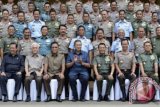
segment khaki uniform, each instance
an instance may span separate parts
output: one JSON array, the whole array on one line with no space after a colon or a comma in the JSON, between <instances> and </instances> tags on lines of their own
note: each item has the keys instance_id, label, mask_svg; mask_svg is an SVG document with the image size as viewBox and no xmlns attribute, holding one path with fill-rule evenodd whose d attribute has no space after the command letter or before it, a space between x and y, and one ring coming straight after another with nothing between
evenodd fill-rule
<instances>
[{"instance_id":1,"label":"khaki uniform","mask_svg":"<svg viewBox=\"0 0 160 107\"><path fill-rule=\"evenodd\" d=\"M37 95L37 97L40 97L41 93L42 83L42 76L37 76L35 72L38 71L39 73L41 69L44 64L44 57L38 54L36 56L30 55L26 57L25 62L25 67L28 67L30 74L30 76L26 76L25 81L24 83L27 96L31 95L30 94L30 84L33 79L35 79L36 83Z\"/></svg>"},{"instance_id":2,"label":"khaki uniform","mask_svg":"<svg viewBox=\"0 0 160 107\"><path fill-rule=\"evenodd\" d=\"M47 95L51 95L51 90L49 84L52 78L57 79L58 81L58 85L57 94L60 95L61 95L63 89L64 83L64 78L61 78L56 74L61 73L62 67L62 65L66 64L65 63L65 59L64 55L60 54L54 55L50 54L46 56L45 60L45 64L48 64L48 71L49 79L44 79L44 83Z\"/></svg>"},{"instance_id":3,"label":"khaki uniform","mask_svg":"<svg viewBox=\"0 0 160 107\"><path fill-rule=\"evenodd\" d=\"M147 22L148 23L151 21L152 17L152 13L150 12L145 13L147 12L143 12L143 20Z\"/></svg>"},{"instance_id":4,"label":"khaki uniform","mask_svg":"<svg viewBox=\"0 0 160 107\"><path fill-rule=\"evenodd\" d=\"M9 47L11 42L12 43L13 42L18 44L18 38L14 37L9 37L7 36L3 38L2 39L0 42L0 47L3 48L3 53L5 54L9 52Z\"/></svg>"},{"instance_id":5,"label":"khaki uniform","mask_svg":"<svg viewBox=\"0 0 160 107\"><path fill-rule=\"evenodd\" d=\"M68 15L67 13L63 14L59 14L57 15L57 19L60 23L61 24L66 24Z\"/></svg>"},{"instance_id":6,"label":"khaki uniform","mask_svg":"<svg viewBox=\"0 0 160 107\"><path fill-rule=\"evenodd\" d=\"M75 7L77 3L81 3L77 0L76 0L72 2L70 1L66 2L66 5L68 10L68 14L72 14L76 12L76 11Z\"/></svg>"},{"instance_id":7,"label":"khaki uniform","mask_svg":"<svg viewBox=\"0 0 160 107\"><path fill-rule=\"evenodd\" d=\"M158 84L159 82L158 76L154 76L154 64L157 63L158 63L157 55L153 53L148 53L144 52L143 54L139 55L138 62L141 63L142 63L144 70L144 71L147 75L148 76L155 80Z\"/></svg>"},{"instance_id":8,"label":"khaki uniform","mask_svg":"<svg viewBox=\"0 0 160 107\"><path fill-rule=\"evenodd\" d=\"M83 23L83 18L82 20L83 13L80 14L76 13L74 15L75 22L78 26L80 23Z\"/></svg>"},{"instance_id":9,"label":"khaki uniform","mask_svg":"<svg viewBox=\"0 0 160 107\"><path fill-rule=\"evenodd\" d=\"M145 37L141 38L137 37L136 39L133 39L133 49L135 53L136 57L137 56L143 53L144 53L144 47L143 47L145 42L148 41L149 41L151 40Z\"/></svg>"},{"instance_id":10,"label":"khaki uniform","mask_svg":"<svg viewBox=\"0 0 160 107\"><path fill-rule=\"evenodd\" d=\"M109 3L102 2L100 4L99 2L99 7L100 11L105 10L109 11L110 9L110 3L108 2Z\"/></svg>"},{"instance_id":11,"label":"khaki uniform","mask_svg":"<svg viewBox=\"0 0 160 107\"><path fill-rule=\"evenodd\" d=\"M92 24L94 24L97 28L99 24L99 23L102 19L101 15L98 13L100 12L96 13L92 12L90 15L90 19Z\"/></svg>"},{"instance_id":12,"label":"khaki uniform","mask_svg":"<svg viewBox=\"0 0 160 107\"><path fill-rule=\"evenodd\" d=\"M76 37L77 25L74 24L70 25L67 24L66 27L67 25L67 37L71 38L71 39Z\"/></svg>"},{"instance_id":13,"label":"khaki uniform","mask_svg":"<svg viewBox=\"0 0 160 107\"><path fill-rule=\"evenodd\" d=\"M27 23L28 21L28 23L33 21L34 20L33 13L25 13L25 18Z\"/></svg>"},{"instance_id":14,"label":"khaki uniform","mask_svg":"<svg viewBox=\"0 0 160 107\"><path fill-rule=\"evenodd\" d=\"M51 4L51 8L55 8L53 9L57 12L55 13L58 14L60 13L60 7L61 3L59 2L60 3L55 3Z\"/></svg>"},{"instance_id":15,"label":"khaki uniform","mask_svg":"<svg viewBox=\"0 0 160 107\"><path fill-rule=\"evenodd\" d=\"M124 75L124 77L122 76L118 76L118 81L119 79L120 87L124 98L125 96L126 98L125 85L125 79L129 79L131 83L132 82L137 78L135 76L131 75L131 72L132 66L135 62L136 64L136 59L134 55L134 53L130 52L129 52L126 54L122 53L124 52L120 52L115 55L115 59L114 63L116 63L119 67L121 71Z\"/></svg>"},{"instance_id":16,"label":"khaki uniform","mask_svg":"<svg viewBox=\"0 0 160 107\"><path fill-rule=\"evenodd\" d=\"M3 9L7 9L9 12L10 15L12 12L12 7L13 3L11 4L7 3L6 5L3 5Z\"/></svg>"},{"instance_id":17,"label":"khaki uniform","mask_svg":"<svg viewBox=\"0 0 160 107\"><path fill-rule=\"evenodd\" d=\"M100 54L100 55L95 56L93 61L93 65L96 65L97 67L98 72L102 77L102 79L98 80L97 81L98 92L100 96L102 92L102 86L103 80L107 80L107 85L106 94L104 95L110 95L110 91L112 87L113 83L114 80L108 78L109 74L110 76L111 68L112 63L113 65L113 60L109 57L111 56L105 55Z\"/></svg>"},{"instance_id":18,"label":"khaki uniform","mask_svg":"<svg viewBox=\"0 0 160 107\"><path fill-rule=\"evenodd\" d=\"M96 40L92 42L93 47L94 51L94 56L100 55L99 54L98 46L100 43L104 43L106 46L106 53L108 56L110 49L110 45L109 41L108 41L104 39L103 40L99 41L101 40Z\"/></svg>"},{"instance_id":19,"label":"khaki uniform","mask_svg":"<svg viewBox=\"0 0 160 107\"><path fill-rule=\"evenodd\" d=\"M59 29L60 23L57 21L50 21L46 22L46 24L47 25L49 30L48 33L49 36L55 38L53 37L58 37L59 33Z\"/></svg>"},{"instance_id":20,"label":"khaki uniform","mask_svg":"<svg viewBox=\"0 0 160 107\"><path fill-rule=\"evenodd\" d=\"M146 34L147 34L149 30L148 25L149 24L145 21L141 20L135 20L132 24L132 25L134 32L134 36L132 37L136 38L138 34L137 35L138 32L137 31L138 27L142 26L143 28L144 26L145 30Z\"/></svg>"},{"instance_id":21,"label":"khaki uniform","mask_svg":"<svg viewBox=\"0 0 160 107\"><path fill-rule=\"evenodd\" d=\"M148 27L149 25L150 38L151 36L151 38L156 36L156 29L159 25L160 27L160 24L158 22L154 24L155 23L150 22L152 23L149 23Z\"/></svg>"},{"instance_id":22,"label":"khaki uniform","mask_svg":"<svg viewBox=\"0 0 160 107\"><path fill-rule=\"evenodd\" d=\"M118 11L119 10L126 10L127 9L127 5L129 3L125 0L126 1L122 0L116 0L117 2Z\"/></svg>"},{"instance_id":23,"label":"khaki uniform","mask_svg":"<svg viewBox=\"0 0 160 107\"><path fill-rule=\"evenodd\" d=\"M11 14L9 17L10 22L15 23L19 20L18 19L17 14Z\"/></svg>"},{"instance_id":24,"label":"khaki uniform","mask_svg":"<svg viewBox=\"0 0 160 107\"><path fill-rule=\"evenodd\" d=\"M27 0L23 0L18 2L18 6L19 6L21 11L26 12L24 13L28 12L28 5L29 1Z\"/></svg>"},{"instance_id":25,"label":"khaki uniform","mask_svg":"<svg viewBox=\"0 0 160 107\"><path fill-rule=\"evenodd\" d=\"M34 41L32 40L26 40L24 39L19 41L20 55L26 56L31 55L32 51L31 46L33 42L34 44Z\"/></svg>"},{"instance_id":26,"label":"khaki uniform","mask_svg":"<svg viewBox=\"0 0 160 107\"><path fill-rule=\"evenodd\" d=\"M58 42L59 46L59 53L62 54L68 54L69 50L69 46L71 39L67 37L68 38L63 39L60 37L58 37L53 40L57 42Z\"/></svg>"},{"instance_id":27,"label":"khaki uniform","mask_svg":"<svg viewBox=\"0 0 160 107\"><path fill-rule=\"evenodd\" d=\"M3 37L8 34L8 26L12 24L11 22L6 23L1 21L0 24L0 37Z\"/></svg>"},{"instance_id":28,"label":"khaki uniform","mask_svg":"<svg viewBox=\"0 0 160 107\"><path fill-rule=\"evenodd\" d=\"M154 4L150 4L150 10L151 12L155 12L159 10L160 9L159 5Z\"/></svg>"},{"instance_id":29,"label":"khaki uniform","mask_svg":"<svg viewBox=\"0 0 160 107\"><path fill-rule=\"evenodd\" d=\"M138 10L143 10L143 3L142 2L138 3L134 2L134 11L136 12Z\"/></svg>"},{"instance_id":30,"label":"khaki uniform","mask_svg":"<svg viewBox=\"0 0 160 107\"><path fill-rule=\"evenodd\" d=\"M111 11L109 12L110 20L111 21L114 23L118 20L119 16L119 15L118 11Z\"/></svg>"}]
</instances>

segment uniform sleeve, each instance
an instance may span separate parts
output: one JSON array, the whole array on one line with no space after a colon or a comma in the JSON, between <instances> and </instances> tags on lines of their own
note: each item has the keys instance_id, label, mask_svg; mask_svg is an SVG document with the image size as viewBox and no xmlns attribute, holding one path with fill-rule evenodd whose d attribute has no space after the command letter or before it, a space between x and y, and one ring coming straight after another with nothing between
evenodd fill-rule
<instances>
[{"instance_id":1,"label":"uniform sleeve","mask_svg":"<svg viewBox=\"0 0 160 107\"><path fill-rule=\"evenodd\" d=\"M4 48L4 43L3 39L0 39L0 48L4 49L2 48Z\"/></svg>"},{"instance_id":2,"label":"uniform sleeve","mask_svg":"<svg viewBox=\"0 0 160 107\"><path fill-rule=\"evenodd\" d=\"M115 45L115 42L113 42L111 48L111 52L115 52L115 47L114 49Z\"/></svg>"},{"instance_id":3,"label":"uniform sleeve","mask_svg":"<svg viewBox=\"0 0 160 107\"><path fill-rule=\"evenodd\" d=\"M118 52L117 54L116 52L115 57L114 63L117 64L118 64Z\"/></svg>"},{"instance_id":4,"label":"uniform sleeve","mask_svg":"<svg viewBox=\"0 0 160 107\"><path fill-rule=\"evenodd\" d=\"M129 33L132 33L133 32L133 28L131 22L129 22Z\"/></svg>"},{"instance_id":5,"label":"uniform sleeve","mask_svg":"<svg viewBox=\"0 0 160 107\"><path fill-rule=\"evenodd\" d=\"M74 43L75 39L72 39L69 46L70 49L74 49Z\"/></svg>"},{"instance_id":6,"label":"uniform sleeve","mask_svg":"<svg viewBox=\"0 0 160 107\"><path fill-rule=\"evenodd\" d=\"M133 55L132 63L136 63L137 61L134 54Z\"/></svg>"},{"instance_id":7,"label":"uniform sleeve","mask_svg":"<svg viewBox=\"0 0 160 107\"><path fill-rule=\"evenodd\" d=\"M44 63L47 64L49 64L48 58L49 59L47 55L44 59Z\"/></svg>"},{"instance_id":8,"label":"uniform sleeve","mask_svg":"<svg viewBox=\"0 0 160 107\"><path fill-rule=\"evenodd\" d=\"M140 54L138 57L138 63L142 63L142 58Z\"/></svg>"},{"instance_id":9,"label":"uniform sleeve","mask_svg":"<svg viewBox=\"0 0 160 107\"><path fill-rule=\"evenodd\" d=\"M93 50L93 46L90 40L89 41L88 43L89 45L88 49L89 48L88 50L90 51Z\"/></svg>"},{"instance_id":10,"label":"uniform sleeve","mask_svg":"<svg viewBox=\"0 0 160 107\"><path fill-rule=\"evenodd\" d=\"M20 60L21 58L20 63L20 71L18 72L24 72L24 57L22 56L20 56Z\"/></svg>"},{"instance_id":11,"label":"uniform sleeve","mask_svg":"<svg viewBox=\"0 0 160 107\"><path fill-rule=\"evenodd\" d=\"M96 57L94 57L92 64L95 65L97 65Z\"/></svg>"},{"instance_id":12,"label":"uniform sleeve","mask_svg":"<svg viewBox=\"0 0 160 107\"><path fill-rule=\"evenodd\" d=\"M65 64L65 58L63 54L62 63L63 64Z\"/></svg>"},{"instance_id":13,"label":"uniform sleeve","mask_svg":"<svg viewBox=\"0 0 160 107\"><path fill-rule=\"evenodd\" d=\"M67 59L66 63L68 63L72 62L71 55L70 53L67 57Z\"/></svg>"},{"instance_id":14,"label":"uniform sleeve","mask_svg":"<svg viewBox=\"0 0 160 107\"><path fill-rule=\"evenodd\" d=\"M26 69L29 65L29 60L28 55L25 60L25 67Z\"/></svg>"},{"instance_id":15,"label":"uniform sleeve","mask_svg":"<svg viewBox=\"0 0 160 107\"><path fill-rule=\"evenodd\" d=\"M118 31L117 30L117 23L115 23L115 25L113 29L114 29L114 33L116 33L116 35Z\"/></svg>"},{"instance_id":16,"label":"uniform sleeve","mask_svg":"<svg viewBox=\"0 0 160 107\"><path fill-rule=\"evenodd\" d=\"M154 63L158 63L158 59L156 54L154 54L155 58Z\"/></svg>"}]
</instances>

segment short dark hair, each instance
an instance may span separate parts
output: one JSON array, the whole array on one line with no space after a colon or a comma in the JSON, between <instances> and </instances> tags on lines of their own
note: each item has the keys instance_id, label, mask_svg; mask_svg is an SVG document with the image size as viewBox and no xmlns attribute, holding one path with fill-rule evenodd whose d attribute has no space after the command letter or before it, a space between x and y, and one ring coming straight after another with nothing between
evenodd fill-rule
<instances>
[{"instance_id":1,"label":"short dark hair","mask_svg":"<svg viewBox=\"0 0 160 107\"><path fill-rule=\"evenodd\" d=\"M39 14L41 14L40 10L36 9L33 11L33 15L35 12L39 12Z\"/></svg>"},{"instance_id":2,"label":"short dark hair","mask_svg":"<svg viewBox=\"0 0 160 107\"><path fill-rule=\"evenodd\" d=\"M99 32L97 31L102 31L104 35L104 31L103 28L99 28L96 30L96 34Z\"/></svg>"},{"instance_id":3,"label":"short dark hair","mask_svg":"<svg viewBox=\"0 0 160 107\"><path fill-rule=\"evenodd\" d=\"M41 32L43 28L47 28L48 30L48 26L45 25L41 27Z\"/></svg>"},{"instance_id":4,"label":"short dark hair","mask_svg":"<svg viewBox=\"0 0 160 107\"><path fill-rule=\"evenodd\" d=\"M11 27L15 28L14 29L16 28L12 25L10 25L9 24L8 29Z\"/></svg>"},{"instance_id":5,"label":"short dark hair","mask_svg":"<svg viewBox=\"0 0 160 107\"><path fill-rule=\"evenodd\" d=\"M18 11L17 16L17 18L19 14L22 13L24 15L26 14L22 11Z\"/></svg>"},{"instance_id":6,"label":"short dark hair","mask_svg":"<svg viewBox=\"0 0 160 107\"><path fill-rule=\"evenodd\" d=\"M124 10L119 10L119 14L122 12L126 13L126 11Z\"/></svg>"},{"instance_id":7,"label":"short dark hair","mask_svg":"<svg viewBox=\"0 0 160 107\"><path fill-rule=\"evenodd\" d=\"M65 27L67 30L67 26L64 24L60 24L59 29L62 27Z\"/></svg>"},{"instance_id":8,"label":"short dark hair","mask_svg":"<svg viewBox=\"0 0 160 107\"><path fill-rule=\"evenodd\" d=\"M137 9L136 14L139 12L143 13L143 11L142 10L138 10Z\"/></svg>"},{"instance_id":9,"label":"short dark hair","mask_svg":"<svg viewBox=\"0 0 160 107\"><path fill-rule=\"evenodd\" d=\"M157 12L156 12L152 12L152 16L155 14L159 15L158 14Z\"/></svg>"},{"instance_id":10,"label":"short dark hair","mask_svg":"<svg viewBox=\"0 0 160 107\"><path fill-rule=\"evenodd\" d=\"M31 31L30 30L29 28L28 28L24 28L23 33L27 30Z\"/></svg>"},{"instance_id":11,"label":"short dark hair","mask_svg":"<svg viewBox=\"0 0 160 107\"><path fill-rule=\"evenodd\" d=\"M102 45L106 47L106 44L104 43L99 43L98 48Z\"/></svg>"},{"instance_id":12,"label":"short dark hair","mask_svg":"<svg viewBox=\"0 0 160 107\"><path fill-rule=\"evenodd\" d=\"M18 48L18 44L14 42L11 42L9 46L13 45L17 46L15 47Z\"/></svg>"},{"instance_id":13,"label":"short dark hair","mask_svg":"<svg viewBox=\"0 0 160 107\"><path fill-rule=\"evenodd\" d=\"M53 8L51 8L49 12L50 15L52 12L56 13L55 9Z\"/></svg>"},{"instance_id":14,"label":"short dark hair","mask_svg":"<svg viewBox=\"0 0 160 107\"><path fill-rule=\"evenodd\" d=\"M74 47L78 41L79 42L82 44L83 43L79 40L75 40L74 43Z\"/></svg>"},{"instance_id":15,"label":"short dark hair","mask_svg":"<svg viewBox=\"0 0 160 107\"><path fill-rule=\"evenodd\" d=\"M149 41L145 41L147 42L144 42L143 46L144 46L148 43L152 45L153 44Z\"/></svg>"},{"instance_id":16,"label":"short dark hair","mask_svg":"<svg viewBox=\"0 0 160 107\"><path fill-rule=\"evenodd\" d=\"M121 40L121 46L123 42L126 41L127 41L128 45L129 43L128 39L124 38Z\"/></svg>"},{"instance_id":17,"label":"short dark hair","mask_svg":"<svg viewBox=\"0 0 160 107\"><path fill-rule=\"evenodd\" d=\"M77 30L79 31L80 28L83 28L85 31L85 27L83 25L79 25L81 26L78 26Z\"/></svg>"},{"instance_id":18,"label":"short dark hair","mask_svg":"<svg viewBox=\"0 0 160 107\"><path fill-rule=\"evenodd\" d=\"M49 4L50 6L50 4L47 0L47 3L46 1L44 5Z\"/></svg>"},{"instance_id":19,"label":"short dark hair","mask_svg":"<svg viewBox=\"0 0 160 107\"><path fill-rule=\"evenodd\" d=\"M2 11L2 15L6 10L6 12L10 13L9 12L7 9L3 9Z\"/></svg>"},{"instance_id":20,"label":"short dark hair","mask_svg":"<svg viewBox=\"0 0 160 107\"><path fill-rule=\"evenodd\" d=\"M51 49L52 47L52 45L56 44L58 46L59 48L59 46L58 42L52 42L50 46Z\"/></svg>"}]
</instances>

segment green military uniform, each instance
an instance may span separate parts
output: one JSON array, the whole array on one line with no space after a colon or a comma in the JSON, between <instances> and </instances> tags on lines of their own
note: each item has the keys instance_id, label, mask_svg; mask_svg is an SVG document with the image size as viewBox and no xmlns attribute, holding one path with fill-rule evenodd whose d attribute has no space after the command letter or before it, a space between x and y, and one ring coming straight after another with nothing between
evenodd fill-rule
<instances>
[{"instance_id":1,"label":"green military uniform","mask_svg":"<svg viewBox=\"0 0 160 107\"><path fill-rule=\"evenodd\" d=\"M126 11L126 20L130 22L133 22L135 19L135 15L134 11L132 12Z\"/></svg>"},{"instance_id":2,"label":"green military uniform","mask_svg":"<svg viewBox=\"0 0 160 107\"><path fill-rule=\"evenodd\" d=\"M13 42L18 44L18 38L14 37L16 36L10 37L7 36L3 38L2 39L0 42L0 47L3 48L3 53L5 54L9 52L9 47L11 42L12 43Z\"/></svg>"},{"instance_id":3,"label":"green military uniform","mask_svg":"<svg viewBox=\"0 0 160 107\"><path fill-rule=\"evenodd\" d=\"M132 82L137 78L133 75L131 75L131 72L132 66L135 62L136 64L136 59L134 55L134 53L130 52L126 53L120 52L115 55L115 59L114 63L116 63L119 67L121 71L124 75L124 77L122 76L118 76L118 78L121 90L124 98L126 98L125 85L125 79L129 79L131 83Z\"/></svg>"},{"instance_id":4,"label":"green military uniform","mask_svg":"<svg viewBox=\"0 0 160 107\"><path fill-rule=\"evenodd\" d=\"M46 22L46 24L47 25L49 30L48 34L49 36L55 38L53 37L58 37L59 33L59 30L60 22L56 21L50 21Z\"/></svg>"},{"instance_id":5,"label":"green military uniform","mask_svg":"<svg viewBox=\"0 0 160 107\"><path fill-rule=\"evenodd\" d=\"M109 79L108 77L110 74L111 70L111 66L113 63L113 61L110 57L110 56L102 54L100 54L96 56L93 61L93 65L97 65L97 68L98 72L102 77L102 79L101 80L97 80L97 84L98 90L99 95L101 95L102 91L102 84L103 80L107 80L107 85L106 94L104 95L110 95L110 91L112 87L113 83L113 80Z\"/></svg>"},{"instance_id":6,"label":"green military uniform","mask_svg":"<svg viewBox=\"0 0 160 107\"><path fill-rule=\"evenodd\" d=\"M153 48L153 54L154 52L157 56L159 62L160 60L160 46L159 48L160 44L160 37L153 37L151 40ZM160 63L159 64L158 70L160 70ZM159 81L160 79L160 71L159 72Z\"/></svg>"},{"instance_id":7,"label":"green military uniform","mask_svg":"<svg viewBox=\"0 0 160 107\"><path fill-rule=\"evenodd\" d=\"M143 64L144 71L147 75L149 77L156 81L158 84L159 82L158 76L154 76L154 64L157 63L158 63L157 55L153 53L150 52L150 53L145 52L139 56L138 61L138 62Z\"/></svg>"},{"instance_id":8,"label":"green military uniform","mask_svg":"<svg viewBox=\"0 0 160 107\"><path fill-rule=\"evenodd\" d=\"M147 35L148 30L149 32L148 23L146 21L140 20L135 20L132 24L132 25L134 32L134 37L135 39L138 35L138 30L137 32L138 28L138 27L142 26L142 28L143 26Z\"/></svg>"}]
</instances>

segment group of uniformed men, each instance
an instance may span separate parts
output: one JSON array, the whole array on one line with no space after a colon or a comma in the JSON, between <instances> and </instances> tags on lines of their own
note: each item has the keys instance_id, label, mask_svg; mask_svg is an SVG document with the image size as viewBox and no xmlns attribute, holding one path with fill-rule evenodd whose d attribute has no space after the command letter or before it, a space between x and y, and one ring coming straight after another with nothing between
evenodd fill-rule
<instances>
[{"instance_id":1,"label":"group of uniformed men","mask_svg":"<svg viewBox=\"0 0 160 107\"><path fill-rule=\"evenodd\" d=\"M149 77L159 83L158 71L159 67L160 53L160 10L159 6L155 4L156 0L149 0L149 2L142 3L140 0L135 0L132 2L124 0L118 0L110 2L108 0L104 0L100 3L93 2L92 0L88 0L84 5L81 1L75 0L70 0L65 3L62 3L58 0L51 4L45 0L38 0L32 1L26 0L22 0L15 4L14 5L14 0L8 0L7 4L3 5L2 1L0 1L1 14L0 31L0 47L1 65L0 82L4 102L8 101L6 84L8 79L12 78L15 79L15 91L13 101L17 101L17 96L22 83L23 83L26 91L27 97L25 101L28 102L31 100L30 95L30 83L34 78L36 82L37 94L37 102L41 101L41 93L42 83L43 81L47 97L46 102L51 101L51 92L50 83L51 79L58 79L57 101L61 102L61 95L63 87L65 84L66 92L66 99L68 96L68 83L69 83L73 93L73 101L78 101L78 94L76 88L76 80L79 79L82 85L80 100L85 102L85 94L90 78L97 80L98 94L98 101L104 100L108 102L111 88L114 84L114 80L118 78L123 97L120 99L123 101L127 100L128 95L125 91L125 79L129 79L132 83L139 76ZM108 80L105 96L102 96L102 86L103 80Z\"/></svg>"}]
</instances>

